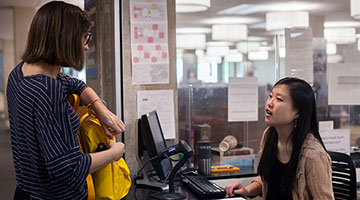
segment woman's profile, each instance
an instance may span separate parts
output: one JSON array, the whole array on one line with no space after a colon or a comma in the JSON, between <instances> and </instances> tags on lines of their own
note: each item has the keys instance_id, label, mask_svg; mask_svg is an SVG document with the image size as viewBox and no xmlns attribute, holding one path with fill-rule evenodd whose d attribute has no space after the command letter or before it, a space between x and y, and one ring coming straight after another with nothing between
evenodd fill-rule
<instances>
[{"instance_id":1,"label":"woman's profile","mask_svg":"<svg viewBox=\"0 0 360 200\"><path fill-rule=\"evenodd\" d=\"M288 77L280 80L276 83L270 92L266 105L265 114L265 121L268 125L263 135L259 153L261 156L258 168L258 175L251 184L245 187L238 182L234 182L225 188L228 195L239 194L246 196L251 196L262 195L263 199L267 200L278 199L334 199L332 187L332 179L331 160L326 150L318 131L318 124L315 99L313 89L308 83L301 79Z\"/></svg>"}]
</instances>

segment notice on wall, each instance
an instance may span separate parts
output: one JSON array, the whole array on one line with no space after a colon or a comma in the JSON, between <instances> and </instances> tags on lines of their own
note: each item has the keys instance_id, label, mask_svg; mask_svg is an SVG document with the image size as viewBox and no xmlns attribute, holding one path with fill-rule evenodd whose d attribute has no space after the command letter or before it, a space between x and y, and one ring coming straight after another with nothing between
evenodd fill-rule
<instances>
[{"instance_id":1,"label":"notice on wall","mask_svg":"<svg viewBox=\"0 0 360 200\"><path fill-rule=\"evenodd\" d=\"M158 115L164 136L165 139L175 139L175 118L174 109L173 90L148 90L144 91L137 91L137 114L138 118L141 118L141 115L148 113L152 111L156 110Z\"/></svg>"},{"instance_id":2,"label":"notice on wall","mask_svg":"<svg viewBox=\"0 0 360 200\"><path fill-rule=\"evenodd\" d=\"M290 29L285 29L286 48L285 67L285 76L298 77L303 79L310 83L313 83L313 43L312 28L292 28Z\"/></svg>"},{"instance_id":3,"label":"notice on wall","mask_svg":"<svg viewBox=\"0 0 360 200\"><path fill-rule=\"evenodd\" d=\"M132 84L169 84L169 63L168 40L168 33L166 0L131 0L130 5L131 40L132 73Z\"/></svg>"},{"instance_id":4,"label":"notice on wall","mask_svg":"<svg viewBox=\"0 0 360 200\"><path fill-rule=\"evenodd\" d=\"M335 129L331 130L320 130L320 135L324 143L326 148L328 151L332 151L344 153L350 155L350 129Z\"/></svg>"},{"instance_id":5,"label":"notice on wall","mask_svg":"<svg viewBox=\"0 0 360 200\"><path fill-rule=\"evenodd\" d=\"M256 77L230 77L228 85L228 122L249 121L258 121L258 83Z\"/></svg>"},{"instance_id":6,"label":"notice on wall","mask_svg":"<svg viewBox=\"0 0 360 200\"><path fill-rule=\"evenodd\" d=\"M356 64L340 63L342 64L328 64L328 105L360 105L360 67Z\"/></svg>"}]
</instances>

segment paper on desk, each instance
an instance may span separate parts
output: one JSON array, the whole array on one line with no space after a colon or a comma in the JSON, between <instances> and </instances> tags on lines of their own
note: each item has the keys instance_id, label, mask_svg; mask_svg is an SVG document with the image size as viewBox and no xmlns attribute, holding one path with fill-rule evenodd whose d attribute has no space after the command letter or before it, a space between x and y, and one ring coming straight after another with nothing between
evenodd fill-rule
<instances>
[{"instance_id":1,"label":"paper on desk","mask_svg":"<svg viewBox=\"0 0 360 200\"><path fill-rule=\"evenodd\" d=\"M258 121L258 85L256 77L230 77L228 87L228 122L245 121Z\"/></svg>"},{"instance_id":2,"label":"paper on desk","mask_svg":"<svg viewBox=\"0 0 360 200\"><path fill-rule=\"evenodd\" d=\"M175 139L175 124L174 109L173 90L148 90L144 91L137 91L137 114L138 118L141 118L141 115L148 113L156 109L158 115L163 133L165 139Z\"/></svg>"},{"instance_id":3,"label":"paper on desk","mask_svg":"<svg viewBox=\"0 0 360 200\"><path fill-rule=\"evenodd\" d=\"M328 64L328 105L360 105L360 67L356 64L340 63L342 64Z\"/></svg>"}]
</instances>

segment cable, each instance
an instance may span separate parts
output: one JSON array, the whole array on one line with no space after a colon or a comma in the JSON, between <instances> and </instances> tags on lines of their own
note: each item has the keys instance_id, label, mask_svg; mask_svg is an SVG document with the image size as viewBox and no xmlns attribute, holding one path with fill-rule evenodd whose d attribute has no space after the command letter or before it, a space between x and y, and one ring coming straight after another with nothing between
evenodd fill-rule
<instances>
[{"instance_id":1,"label":"cable","mask_svg":"<svg viewBox=\"0 0 360 200\"><path fill-rule=\"evenodd\" d=\"M138 176L135 178L139 177L139 174L145 167L149 162L159 157L157 156L156 156L152 158L147 161L142 167L142 168L139 169L136 176Z\"/></svg>"},{"instance_id":2,"label":"cable","mask_svg":"<svg viewBox=\"0 0 360 200\"><path fill-rule=\"evenodd\" d=\"M135 180L139 177L139 173L144 169L149 162L153 160L158 158L160 156L156 156L154 157L153 157L146 162L142 167L142 168L139 169L135 178ZM173 159L169 156L166 154L164 154L166 157L167 158L174 162L176 162L180 160L181 160L181 158L179 159ZM164 181L157 180L157 181L162 182L166 182L164 183L168 182L168 181L170 174L170 173L168 173ZM151 176L150 178L154 179L155 180L156 180L155 178Z\"/></svg>"}]
</instances>

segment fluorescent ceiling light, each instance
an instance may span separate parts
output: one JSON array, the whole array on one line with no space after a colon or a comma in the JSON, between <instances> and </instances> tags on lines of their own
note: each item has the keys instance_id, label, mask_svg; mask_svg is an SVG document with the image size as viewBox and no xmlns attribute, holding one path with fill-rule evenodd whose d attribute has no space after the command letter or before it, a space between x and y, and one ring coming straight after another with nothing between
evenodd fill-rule
<instances>
[{"instance_id":1,"label":"fluorescent ceiling light","mask_svg":"<svg viewBox=\"0 0 360 200\"><path fill-rule=\"evenodd\" d=\"M259 43L261 44L259 45L264 46L268 46L270 44L266 41L263 41Z\"/></svg>"},{"instance_id":2,"label":"fluorescent ceiling light","mask_svg":"<svg viewBox=\"0 0 360 200\"><path fill-rule=\"evenodd\" d=\"M344 27L360 27L360 22L358 21L332 21L330 22L325 22L324 25L325 28L329 28Z\"/></svg>"},{"instance_id":3,"label":"fluorescent ceiling light","mask_svg":"<svg viewBox=\"0 0 360 200\"><path fill-rule=\"evenodd\" d=\"M237 53L235 54L231 54L225 55L225 58L224 58L226 62L242 62L243 60L243 55L241 53Z\"/></svg>"},{"instance_id":4,"label":"fluorescent ceiling light","mask_svg":"<svg viewBox=\"0 0 360 200\"><path fill-rule=\"evenodd\" d=\"M351 0L350 5L350 12L352 17L356 19L360 19L360 1L358 0Z\"/></svg>"},{"instance_id":5,"label":"fluorescent ceiling light","mask_svg":"<svg viewBox=\"0 0 360 200\"><path fill-rule=\"evenodd\" d=\"M65 2L79 7L83 10L84 10L84 4L85 6L84 0L61 0ZM49 0L39 0L35 1L37 2L35 6L34 6L36 9L37 10L42 6L47 3L51 1ZM13 1L16 2L18 1Z\"/></svg>"},{"instance_id":6,"label":"fluorescent ceiling light","mask_svg":"<svg viewBox=\"0 0 360 200\"><path fill-rule=\"evenodd\" d=\"M203 49L205 48L206 38L205 34L177 34L176 37L176 48L185 49Z\"/></svg>"},{"instance_id":7,"label":"fluorescent ceiling light","mask_svg":"<svg viewBox=\"0 0 360 200\"><path fill-rule=\"evenodd\" d=\"M220 62L221 64L221 56L206 56L198 58L198 63L211 63L215 62L219 64Z\"/></svg>"},{"instance_id":8,"label":"fluorescent ceiling light","mask_svg":"<svg viewBox=\"0 0 360 200\"><path fill-rule=\"evenodd\" d=\"M272 31L266 31L265 35L275 36L276 35L285 35L285 30L283 29L284 30Z\"/></svg>"},{"instance_id":9,"label":"fluorescent ceiling light","mask_svg":"<svg viewBox=\"0 0 360 200\"><path fill-rule=\"evenodd\" d=\"M337 51L337 47L335 43L327 43L326 46L326 51L327 55L335 55Z\"/></svg>"},{"instance_id":10,"label":"fluorescent ceiling light","mask_svg":"<svg viewBox=\"0 0 360 200\"><path fill-rule=\"evenodd\" d=\"M191 0L176 0L176 12L179 13L196 12L204 11L208 9L211 5L211 1L209 0L195 0L197 1Z\"/></svg>"},{"instance_id":11,"label":"fluorescent ceiling light","mask_svg":"<svg viewBox=\"0 0 360 200\"><path fill-rule=\"evenodd\" d=\"M260 46L259 49L259 51L273 51L274 49L274 47L272 46Z\"/></svg>"},{"instance_id":12,"label":"fluorescent ceiling light","mask_svg":"<svg viewBox=\"0 0 360 200\"><path fill-rule=\"evenodd\" d=\"M356 36L355 38L356 33L356 29L354 28L325 28L324 31L324 37L327 41L329 43L344 44L348 44L355 43L356 41Z\"/></svg>"},{"instance_id":13,"label":"fluorescent ceiling light","mask_svg":"<svg viewBox=\"0 0 360 200\"><path fill-rule=\"evenodd\" d=\"M290 12L286 11L287 12L270 12L266 13L266 30L268 31L277 30L281 30L285 28L300 27L308 27L309 25L309 12L303 11L294 11Z\"/></svg>"},{"instance_id":14,"label":"fluorescent ceiling light","mask_svg":"<svg viewBox=\"0 0 360 200\"><path fill-rule=\"evenodd\" d=\"M260 46L261 45L257 42L240 42L236 44L236 47L238 51L242 53L246 53L254 51L258 51Z\"/></svg>"},{"instance_id":15,"label":"fluorescent ceiling light","mask_svg":"<svg viewBox=\"0 0 360 200\"><path fill-rule=\"evenodd\" d=\"M212 47L217 46L231 46L235 44L233 42L221 41L209 41L211 42L206 42L206 46Z\"/></svg>"},{"instance_id":16,"label":"fluorescent ceiling light","mask_svg":"<svg viewBox=\"0 0 360 200\"><path fill-rule=\"evenodd\" d=\"M195 55L199 57L203 57L205 54L204 50L202 49L196 49L195 51Z\"/></svg>"},{"instance_id":17,"label":"fluorescent ceiling light","mask_svg":"<svg viewBox=\"0 0 360 200\"><path fill-rule=\"evenodd\" d=\"M252 36L250 36L246 39L249 41L265 41L269 39L266 37Z\"/></svg>"},{"instance_id":18,"label":"fluorescent ceiling light","mask_svg":"<svg viewBox=\"0 0 360 200\"><path fill-rule=\"evenodd\" d=\"M249 52L248 55L248 59L251 60L268 60L269 56L269 55L268 51L257 51L255 52Z\"/></svg>"},{"instance_id":19,"label":"fluorescent ceiling light","mask_svg":"<svg viewBox=\"0 0 360 200\"><path fill-rule=\"evenodd\" d=\"M224 56L228 54L229 48L228 46L224 46L222 47L218 46L216 47L207 47L206 50L206 55L211 56Z\"/></svg>"},{"instance_id":20,"label":"fluorescent ceiling light","mask_svg":"<svg viewBox=\"0 0 360 200\"><path fill-rule=\"evenodd\" d=\"M246 15L260 12L279 11L294 11L311 10L320 9L324 7L324 4L309 2L293 1L289 1L291 2L285 2L262 4L254 5L256 4L243 4L223 10L218 12L219 14L236 15Z\"/></svg>"},{"instance_id":21,"label":"fluorescent ceiling light","mask_svg":"<svg viewBox=\"0 0 360 200\"><path fill-rule=\"evenodd\" d=\"M338 55L338 54L336 55L331 55L327 56L327 62L330 63L342 63L344 60L342 55Z\"/></svg>"},{"instance_id":22,"label":"fluorescent ceiling light","mask_svg":"<svg viewBox=\"0 0 360 200\"><path fill-rule=\"evenodd\" d=\"M209 24L213 25L214 24L248 24L257 23L263 21L261 18L247 17L219 17L215 18L208 18L201 21L201 23Z\"/></svg>"},{"instance_id":23,"label":"fluorescent ceiling light","mask_svg":"<svg viewBox=\"0 0 360 200\"><path fill-rule=\"evenodd\" d=\"M176 33L179 34L189 34L206 33L211 33L211 29L210 28L198 27L186 27L182 28L176 28Z\"/></svg>"},{"instance_id":24,"label":"fluorescent ceiling light","mask_svg":"<svg viewBox=\"0 0 360 200\"><path fill-rule=\"evenodd\" d=\"M227 55L225 55L225 61L230 62L242 62L243 60L243 54L241 53L236 49L231 49L229 50Z\"/></svg>"},{"instance_id":25,"label":"fluorescent ceiling light","mask_svg":"<svg viewBox=\"0 0 360 200\"><path fill-rule=\"evenodd\" d=\"M247 26L243 24L216 24L212 26L212 40L219 40L232 41L236 41L245 40L247 37L247 32L248 34L247 27Z\"/></svg>"}]
</instances>

